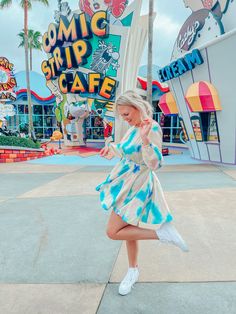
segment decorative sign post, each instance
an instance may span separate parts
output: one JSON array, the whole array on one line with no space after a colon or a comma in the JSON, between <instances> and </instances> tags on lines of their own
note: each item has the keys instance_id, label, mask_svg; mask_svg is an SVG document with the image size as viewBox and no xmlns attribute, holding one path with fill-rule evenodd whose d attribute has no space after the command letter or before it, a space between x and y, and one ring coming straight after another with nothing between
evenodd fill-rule
<instances>
[{"instance_id":1,"label":"decorative sign post","mask_svg":"<svg viewBox=\"0 0 236 314\"><path fill-rule=\"evenodd\" d=\"M8 59L4 57L0 57L0 101L8 102L17 100L16 99L16 95L13 89L17 86L15 78L13 73L13 69L14 65L10 63Z\"/></svg>"},{"instance_id":2,"label":"decorative sign post","mask_svg":"<svg viewBox=\"0 0 236 314\"><path fill-rule=\"evenodd\" d=\"M141 0L136 0L128 7L128 1L120 0L107 1L99 0L95 2L79 0L79 9L72 11L66 2L59 1L58 9L55 13L55 23L51 23L43 37L43 47L48 56L48 60L43 60L41 68L46 78L48 87L56 97L57 106L55 111L57 119L62 126L65 145L84 145L83 134L83 121L92 112L98 115L110 125L114 125L115 120L113 110L116 96L126 89L135 87L137 71L142 51L142 45L137 49L135 57L128 52L134 45L133 41L141 36L143 26L139 26ZM128 78L128 70L132 68L132 77Z\"/></svg>"},{"instance_id":3,"label":"decorative sign post","mask_svg":"<svg viewBox=\"0 0 236 314\"><path fill-rule=\"evenodd\" d=\"M13 71L14 65L10 63L8 59L4 57L0 57L0 120L2 121L5 117L9 116L13 116L15 115L15 111L14 107L11 103L15 101L16 99L15 89L17 85L16 82Z\"/></svg>"}]
</instances>

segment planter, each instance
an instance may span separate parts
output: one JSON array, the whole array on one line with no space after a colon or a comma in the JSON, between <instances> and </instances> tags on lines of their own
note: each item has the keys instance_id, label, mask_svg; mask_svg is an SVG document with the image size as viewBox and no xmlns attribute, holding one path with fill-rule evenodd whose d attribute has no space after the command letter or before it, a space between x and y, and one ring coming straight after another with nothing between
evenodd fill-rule
<instances>
[{"instance_id":1,"label":"planter","mask_svg":"<svg viewBox=\"0 0 236 314\"><path fill-rule=\"evenodd\" d=\"M24 147L4 146L0 146L0 163L8 163L26 161L34 159L41 158L47 156L44 150L42 149L33 149Z\"/></svg>"}]
</instances>

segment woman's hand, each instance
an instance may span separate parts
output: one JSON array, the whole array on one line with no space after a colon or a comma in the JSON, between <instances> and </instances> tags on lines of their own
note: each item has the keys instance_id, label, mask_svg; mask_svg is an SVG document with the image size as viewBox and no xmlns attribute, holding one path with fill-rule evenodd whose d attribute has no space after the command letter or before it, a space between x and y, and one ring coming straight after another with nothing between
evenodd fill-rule
<instances>
[{"instance_id":1,"label":"woman's hand","mask_svg":"<svg viewBox=\"0 0 236 314\"><path fill-rule=\"evenodd\" d=\"M109 151L109 147L107 146L106 146L102 148L100 152L100 156L105 158L110 159L114 157L114 154L113 153Z\"/></svg>"},{"instance_id":2,"label":"woman's hand","mask_svg":"<svg viewBox=\"0 0 236 314\"><path fill-rule=\"evenodd\" d=\"M144 145L148 145L149 144L148 135L152 127L152 121L154 121L150 118L143 120L140 127L140 134L142 141Z\"/></svg>"}]
</instances>

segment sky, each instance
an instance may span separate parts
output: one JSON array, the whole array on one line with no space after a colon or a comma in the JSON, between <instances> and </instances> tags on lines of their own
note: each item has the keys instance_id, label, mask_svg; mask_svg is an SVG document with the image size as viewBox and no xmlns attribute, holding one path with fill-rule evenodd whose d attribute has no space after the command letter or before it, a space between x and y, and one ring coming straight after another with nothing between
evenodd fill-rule
<instances>
[{"instance_id":1,"label":"sky","mask_svg":"<svg viewBox=\"0 0 236 314\"><path fill-rule=\"evenodd\" d=\"M190 10L185 8L183 0L173 0L169 1L159 0L154 0L154 9L156 13L156 17L154 22L153 41L153 64L160 66L167 65L170 61L170 59L175 40L182 25L191 12ZM19 4L19 0L12 0L13 3L11 7L0 11L0 27L1 31L0 50L0 56L3 56L9 59L15 66L15 72L21 71L25 69L24 54L24 48L18 48L20 40L17 34L22 31L24 22L23 17L23 11ZM46 32L50 23L54 22L53 16L54 12L57 8L57 0L49 0L50 4L49 7L45 7L41 4L33 1L33 5L32 9L29 13L29 28L39 31L43 34ZM47 58L45 51L38 51L34 50L33 55L33 70L37 72L41 73L41 62ZM78 0L67 0L72 10L72 11L78 9ZM148 14L148 0L143 0L142 10L141 14ZM140 65L147 64L147 46L144 50Z\"/></svg>"}]
</instances>

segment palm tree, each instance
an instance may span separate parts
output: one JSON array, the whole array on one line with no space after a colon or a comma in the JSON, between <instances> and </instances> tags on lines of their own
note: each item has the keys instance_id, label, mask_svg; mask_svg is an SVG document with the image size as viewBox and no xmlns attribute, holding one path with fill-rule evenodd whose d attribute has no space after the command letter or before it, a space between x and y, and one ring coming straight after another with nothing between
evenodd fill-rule
<instances>
[{"instance_id":1,"label":"palm tree","mask_svg":"<svg viewBox=\"0 0 236 314\"><path fill-rule=\"evenodd\" d=\"M32 53L33 49L38 50L42 50L42 44L40 40L40 39L42 36L42 35L39 31L35 31L31 29L29 29L28 32L28 45L30 53L30 71L32 71ZM18 47L24 47L25 45L24 41L25 41L24 31L23 31L18 34L19 38L20 36L21 41Z\"/></svg>"},{"instance_id":2,"label":"palm tree","mask_svg":"<svg viewBox=\"0 0 236 314\"><path fill-rule=\"evenodd\" d=\"M48 6L49 4L48 0L21 0L17 1L24 10L24 32L25 42L24 40L25 48L25 66L26 72L27 92L28 105L29 121L29 128L28 133L31 138L34 133L33 123L32 112L32 105L30 87L29 67L28 46L28 10L32 8L32 2L40 2L45 5ZM8 7L12 5L12 0L0 0L0 9L2 9Z\"/></svg>"}]
</instances>

